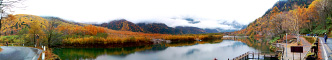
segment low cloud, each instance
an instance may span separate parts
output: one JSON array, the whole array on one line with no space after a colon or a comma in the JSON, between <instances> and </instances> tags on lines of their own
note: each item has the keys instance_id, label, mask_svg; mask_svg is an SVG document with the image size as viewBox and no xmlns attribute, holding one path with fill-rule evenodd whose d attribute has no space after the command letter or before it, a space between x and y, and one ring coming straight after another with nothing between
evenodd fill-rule
<instances>
[{"instance_id":1,"label":"low cloud","mask_svg":"<svg viewBox=\"0 0 332 60\"><path fill-rule=\"evenodd\" d=\"M267 10L273 6L278 0L92 0L94 1L86 0L27 0L24 4L28 6L22 10L15 10L15 14L29 14L41 16L57 16L64 19L68 20L72 20L76 22L91 23L99 23L108 22L112 20L121 19L126 19L135 23L142 22L157 22L164 23L171 27L180 26L192 26L202 28L217 28L232 29L232 26L222 25L217 21L221 19L226 20L236 20L242 24L248 24L264 14ZM185 17L193 17L196 21L191 22L181 19L172 19L175 18L183 18Z\"/></svg>"},{"instance_id":2,"label":"low cloud","mask_svg":"<svg viewBox=\"0 0 332 60\"><path fill-rule=\"evenodd\" d=\"M207 20L195 19L193 19L201 22L193 24L184 19L180 18L164 18L160 19L160 18L158 19L154 19L138 20L129 20L127 21L132 21L134 23L164 23L168 26L172 27L181 26L187 26L196 27L204 29L206 28L213 29L217 28L228 29L235 29L234 27L227 25L223 25L219 23L222 23L218 21L220 20Z\"/></svg>"}]
</instances>

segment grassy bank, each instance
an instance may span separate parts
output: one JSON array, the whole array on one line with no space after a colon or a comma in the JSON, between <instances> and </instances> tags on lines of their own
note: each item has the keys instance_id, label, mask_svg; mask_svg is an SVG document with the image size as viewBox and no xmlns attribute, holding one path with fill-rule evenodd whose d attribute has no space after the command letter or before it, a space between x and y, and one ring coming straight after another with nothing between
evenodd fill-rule
<instances>
[{"instance_id":1,"label":"grassy bank","mask_svg":"<svg viewBox=\"0 0 332 60\"><path fill-rule=\"evenodd\" d=\"M222 38L222 34L220 33L206 34L187 34L175 35L169 34L149 33L137 32L133 32L127 27L123 27L123 29L119 30L113 30L106 27L94 26L95 25L85 24L77 24L55 19L48 20L41 17L32 15L19 14L12 17L17 17L17 19L10 20L6 20L6 22L10 22L27 23L24 25L11 26L14 28L14 27L17 29L4 29L4 31L2 31L2 35L6 35L0 37L0 43L6 43L4 42L14 43L17 45L25 44L23 45L28 46L36 46L34 45L41 46L46 46L50 45L51 47L55 46L56 47L87 47L85 48L94 47L106 48L111 47L123 47L138 46L149 45L153 44L152 39L160 39L169 40L173 42L182 41L194 41L198 39L200 40L217 39ZM5 23L4 26L16 24L17 23ZM19 17L29 18L28 20L26 19L22 19ZM34 23L39 23L37 24Z\"/></svg>"},{"instance_id":2,"label":"grassy bank","mask_svg":"<svg viewBox=\"0 0 332 60\"><path fill-rule=\"evenodd\" d=\"M320 48L318 46L313 43L318 43L317 38L315 37L304 37L310 44L311 42L312 47L311 45L311 49ZM316 55L314 50L312 50L308 51L308 53L306 55L307 58L315 58L319 56L317 55ZM317 54L319 54L318 52ZM317 51L316 50L316 52L317 52Z\"/></svg>"},{"instance_id":3,"label":"grassy bank","mask_svg":"<svg viewBox=\"0 0 332 60\"><path fill-rule=\"evenodd\" d=\"M56 60L61 58L57 55L53 53L53 50L48 48L45 52L45 60Z\"/></svg>"},{"instance_id":4,"label":"grassy bank","mask_svg":"<svg viewBox=\"0 0 332 60\"><path fill-rule=\"evenodd\" d=\"M104 33L98 33L95 35L74 34L64 35L55 35L60 37L53 37L50 43L52 48L53 47L73 48L88 48L92 47L97 48L112 48L125 47L142 46L151 45L153 44L152 39L160 39L169 40L173 42L184 42L200 40L204 40L219 39L223 38L223 34L219 33L199 34L185 34L179 35L163 34L159 34L143 33L139 32L121 31L112 30L106 29L108 30ZM10 44L19 45L23 44L26 46L34 46L33 44L34 42L32 36L26 35L27 34L23 35L15 35L1 36L0 38L0 42L4 44L5 42L9 42ZM44 36L46 35L39 35L42 36L38 39L36 39L36 43L41 43L41 45L47 45L48 43L48 39Z\"/></svg>"},{"instance_id":5,"label":"grassy bank","mask_svg":"<svg viewBox=\"0 0 332 60\"><path fill-rule=\"evenodd\" d=\"M312 44L316 41L315 37L309 37L305 36L304 38L310 43Z\"/></svg>"},{"instance_id":6,"label":"grassy bank","mask_svg":"<svg viewBox=\"0 0 332 60\"><path fill-rule=\"evenodd\" d=\"M53 50L49 48L45 48L47 49L44 51L42 51L42 52L39 56L38 60L41 60L42 58L42 54L45 53L45 60L57 60L61 58L57 55L53 53L52 54ZM29 47L32 48L36 48L42 50L44 49L41 47Z\"/></svg>"},{"instance_id":7,"label":"grassy bank","mask_svg":"<svg viewBox=\"0 0 332 60\"><path fill-rule=\"evenodd\" d=\"M66 48L76 47L87 48L91 47L98 48L102 48L125 47L140 46L151 45L154 43L150 40L155 39L160 39L169 40L173 42L181 42L192 41L196 41L196 39L204 40L215 39L220 39L224 36L221 34L187 34L185 35L163 35L145 36L130 36L116 37L112 36L104 37L91 36L83 37L75 37L65 38L60 45L55 45L58 47L68 47Z\"/></svg>"},{"instance_id":8,"label":"grassy bank","mask_svg":"<svg viewBox=\"0 0 332 60\"><path fill-rule=\"evenodd\" d=\"M0 42L4 42L13 43L22 43L24 41L18 37L21 37L17 35L9 35L7 36L1 36L0 38Z\"/></svg>"}]
</instances>

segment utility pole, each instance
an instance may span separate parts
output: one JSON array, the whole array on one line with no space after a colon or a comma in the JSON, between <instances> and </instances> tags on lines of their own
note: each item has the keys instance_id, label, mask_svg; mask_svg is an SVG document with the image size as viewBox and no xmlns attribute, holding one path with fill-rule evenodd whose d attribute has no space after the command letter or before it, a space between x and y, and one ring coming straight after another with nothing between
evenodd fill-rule
<instances>
[{"instance_id":1,"label":"utility pole","mask_svg":"<svg viewBox=\"0 0 332 60\"><path fill-rule=\"evenodd\" d=\"M286 35L286 57L287 55L287 43L288 45L287 38L287 32Z\"/></svg>"}]
</instances>

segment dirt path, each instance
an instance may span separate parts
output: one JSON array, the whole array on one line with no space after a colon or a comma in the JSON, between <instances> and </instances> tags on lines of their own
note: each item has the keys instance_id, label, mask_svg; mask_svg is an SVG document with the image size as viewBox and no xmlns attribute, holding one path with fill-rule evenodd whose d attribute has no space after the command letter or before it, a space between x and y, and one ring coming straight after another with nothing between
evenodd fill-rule
<instances>
[{"instance_id":1,"label":"dirt path","mask_svg":"<svg viewBox=\"0 0 332 60\"><path fill-rule=\"evenodd\" d=\"M287 54L286 51L284 51L285 55L284 53L284 58L282 59L287 60L293 60L294 57L294 60L303 60L303 59L310 49L311 48L311 44L307 41L304 39L306 38L300 37L301 43L302 41L303 49L303 53L299 54L301 53L292 53L290 47L293 46L298 46L297 43L289 43L287 46L287 50ZM284 44L283 45L285 48L286 46L285 44Z\"/></svg>"}]
</instances>

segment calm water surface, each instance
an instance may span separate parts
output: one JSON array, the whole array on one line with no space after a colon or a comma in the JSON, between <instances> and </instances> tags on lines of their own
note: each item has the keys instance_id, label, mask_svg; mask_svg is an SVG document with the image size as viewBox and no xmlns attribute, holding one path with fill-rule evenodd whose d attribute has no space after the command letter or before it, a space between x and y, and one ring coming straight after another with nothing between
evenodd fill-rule
<instances>
[{"instance_id":1,"label":"calm water surface","mask_svg":"<svg viewBox=\"0 0 332 60\"><path fill-rule=\"evenodd\" d=\"M259 40L250 41L247 39L240 39L238 40L217 40L202 42L188 42L180 43L162 44L150 46L131 47L123 48L106 48L108 49L100 48L55 48L53 49L53 53L58 54L60 58L64 60L82 59L86 59L107 60L214 60L212 59L216 58L219 60L226 60L229 58L233 58L245 53L249 51L262 52L270 51L268 49L268 44L263 42Z\"/></svg>"}]
</instances>

